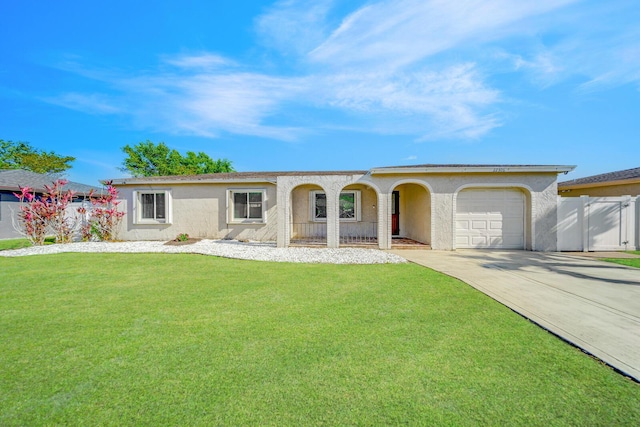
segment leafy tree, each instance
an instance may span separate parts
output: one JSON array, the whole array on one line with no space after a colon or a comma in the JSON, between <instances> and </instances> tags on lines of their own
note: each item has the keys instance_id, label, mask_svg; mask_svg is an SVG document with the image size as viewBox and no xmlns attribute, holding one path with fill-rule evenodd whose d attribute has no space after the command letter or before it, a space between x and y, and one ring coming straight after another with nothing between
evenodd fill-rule
<instances>
[{"instance_id":1,"label":"leafy tree","mask_svg":"<svg viewBox=\"0 0 640 427\"><path fill-rule=\"evenodd\" d=\"M19 142L5 141L0 138L0 169L24 169L38 173L46 173L51 174L63 172L71 168L71 164L76 158L69 156L61 156L52 151L48 152L34 148L27 142Z\"/></svg>"},{"instance_id":2,"label":"leafy tree","mask_svg":"<svg viewBox=\"0 0 640 427\"><path fill-rule=\"evenodd\" d=\"M231 161L224 159L213 159L203 152L196 153L188 151L184 157L176 149L171 149L163 142L156 144L148 140L145 142L141 142L133 146L127 145L121 149L128 156L123 162L122 171L131 173L135 177L179 175L190 175L214 173L234 172Z\"/></svg>"}]
</instances>

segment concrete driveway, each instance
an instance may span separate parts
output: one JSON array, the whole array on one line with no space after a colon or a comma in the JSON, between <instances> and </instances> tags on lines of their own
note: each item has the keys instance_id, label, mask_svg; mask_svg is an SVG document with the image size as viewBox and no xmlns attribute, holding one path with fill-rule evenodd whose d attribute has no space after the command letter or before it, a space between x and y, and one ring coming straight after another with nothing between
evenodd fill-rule
<instances>
[{"instance_id":1,"label":"concrete driveway","mask_svg":"<svg viewBox=\"0 0 640 427\"><path fill-rule=\"evenodd\" d=\"M454 251L397 250L392 252L413 262L436 270L461 280L631 377L640 382L640 270L602 261L566 254L517 251L463 250Z\"/></svg>"}]
</instances>

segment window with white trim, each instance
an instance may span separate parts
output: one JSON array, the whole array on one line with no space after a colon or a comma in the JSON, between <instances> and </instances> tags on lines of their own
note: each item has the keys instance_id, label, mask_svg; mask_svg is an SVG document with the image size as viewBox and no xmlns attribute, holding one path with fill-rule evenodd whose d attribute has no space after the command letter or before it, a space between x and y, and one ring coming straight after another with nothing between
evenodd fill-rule
<instances>
[{"instance_id":1,"label":"window with white trim","mask_svg":"<svg viewBox=\"0 0 640 427\"><path fill-rule=\"evenodd\" d=\"M261 189L234 189L228 191L228 201L229 223L261 223L266 222L265 204L266 194L265 190Z\"/></svg>"},{"instance_id":2,"label":"window with white trim","mask_svg":"<svg viewBox=\"0 0 640 427\"><path fill-rule=\"evenodd\" d=\"M339 219L342 221L361 221L361 205L360 201L361 197L359 190L345 190L340 193L338 209L339 211ZM311 219L312 221L321 222L326 221L327 215L327 202L325 193L321 191L312 191L310 194L310 207Z\"/></svg>"},{"instance_id":3,"label":"window with white trim","mask_svg":"<svg viewBox=\"0 0 640 427\"><path fill-rule=\"evenodd\" d=\"M150 223L154 224L161 223L170 223L171 202L170 191L164 190L159 191L138 191L134 192L134 198L136 206L136 217L137 223L141 224Z\"/></svg>"}]
</instances>

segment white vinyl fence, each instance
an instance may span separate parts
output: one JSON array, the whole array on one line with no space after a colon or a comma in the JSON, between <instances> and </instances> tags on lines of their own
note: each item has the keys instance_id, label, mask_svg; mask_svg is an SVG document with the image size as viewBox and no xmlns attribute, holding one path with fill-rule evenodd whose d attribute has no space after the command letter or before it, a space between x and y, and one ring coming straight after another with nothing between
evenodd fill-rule
<instances>
[{"instance_id":1,"label":"white vinyl fence","mask_svg":"<svg viewBox=\"0 0 640 427\"><path fill-rule=\"evenodd\" d=\"M623 196L619 197L594 197L583 196L579 197L558 197L558 221L557 225L558 251L602 251L637 250L639 243L640 221L640 197Z\"/></svg>"}]
</instances>

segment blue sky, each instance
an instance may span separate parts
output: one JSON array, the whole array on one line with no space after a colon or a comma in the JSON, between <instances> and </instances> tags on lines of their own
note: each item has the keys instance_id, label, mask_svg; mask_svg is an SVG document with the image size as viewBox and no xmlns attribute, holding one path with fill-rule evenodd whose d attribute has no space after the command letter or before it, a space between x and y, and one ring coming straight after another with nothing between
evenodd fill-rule
<instances>
[{"instance_id":1,"label":"blue sky","mask_svg":"<svg viewBox=\"0 0 640 427\"><path fill-rule=\"evenodd\" d=\"M18 1L0 2L0 139L29 142L36 147L78 157L67 177L94 185L98 179L121 177L122 146L148 140L165 143L181 151L203 151L215 158L228 157L238 171L369 169L378 166L437 163L575 164L579 168L561 180L640 166L640 3L636 0L538 0L532 3L518 0L255 1L245 0L173 1Z\"/></svg>"}]
</instances>

